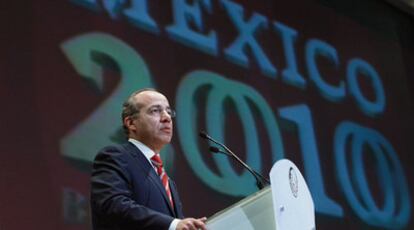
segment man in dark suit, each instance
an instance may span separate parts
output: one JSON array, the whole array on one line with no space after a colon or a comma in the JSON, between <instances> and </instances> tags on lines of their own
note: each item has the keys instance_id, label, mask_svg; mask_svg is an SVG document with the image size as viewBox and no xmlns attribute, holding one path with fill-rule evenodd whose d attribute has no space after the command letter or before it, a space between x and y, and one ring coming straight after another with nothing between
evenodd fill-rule
<instances>
[{"instance_id":1,"label":"man in dark suit","mask_svg":"<svg viewBox=\"0 0 414 230\"><path fill-rule=\"evenodd\" d=\"M164 146L170 142L173 132L173 126L172 119L176 114L170 107L166 97L153 89L145 89L133 93L123 105L122 118L124 128L129 138L127 143L120 145L110 146L103 149L98 153L94 161L91 179L91 202L92 224L94 230L127 230L132 229L181 230L206 229L205 224L206 218L183 218L182 207L175 184L166 174L158 154Z\"/></svg>"}]
</instances>

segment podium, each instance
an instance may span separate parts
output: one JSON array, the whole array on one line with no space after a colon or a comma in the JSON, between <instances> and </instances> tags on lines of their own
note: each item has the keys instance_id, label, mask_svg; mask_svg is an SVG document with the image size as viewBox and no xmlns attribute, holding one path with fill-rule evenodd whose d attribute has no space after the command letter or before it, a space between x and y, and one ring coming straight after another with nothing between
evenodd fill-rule
<instances>
[{"instance_id":1,"label":"podium","mask_svg":"<svg viewBox=\"0 0 414 230\"><path fill-rule=\"evenodd\" d=\"M286 158L275 163L272 168L270 174L271 185L245 198L231 206L215 214L207 220L207 228L213 230L294 230L315 230L315 222L314 207L312 198L303 176L295 165Z\"/></svg>"}]
</instances>

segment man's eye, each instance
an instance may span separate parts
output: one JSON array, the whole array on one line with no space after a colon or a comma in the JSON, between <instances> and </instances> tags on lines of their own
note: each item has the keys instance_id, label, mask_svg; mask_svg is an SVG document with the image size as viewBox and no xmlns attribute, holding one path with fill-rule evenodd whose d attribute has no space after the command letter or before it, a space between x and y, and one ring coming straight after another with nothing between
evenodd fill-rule
<instances>
[{"instance_id":1,"label":"man's eye","mask_svg":"<svg viewBox=\"0 0 414 230\"><path fill-rule=\"evenodd\" d=\"M152 114L156 114L159 113L160 109L156 108L154 108L150 110L151 115Z\"/></svg>"}]
</instances>

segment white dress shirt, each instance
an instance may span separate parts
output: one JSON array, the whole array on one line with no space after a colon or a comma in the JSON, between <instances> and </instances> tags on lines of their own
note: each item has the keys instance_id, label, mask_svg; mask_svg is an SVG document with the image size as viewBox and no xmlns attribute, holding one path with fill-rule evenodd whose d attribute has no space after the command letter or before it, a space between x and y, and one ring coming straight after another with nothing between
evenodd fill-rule
<instances>
[{"instance_id":1,"label":"white dress shirt","mask_svg":"<svg viewBox=\"0 0 414 230\"><path fill-rule=\"evenodd\" d=\"M130 138L129 137L128 141L135 145L144 155L157 174L158 175L157 171L154 165L152 164L151 159L156 153L147 146L141 142L137 140ZM177 225L180 220L178 219L174 219L171 223L169 227L169 230L176 230Z\"/></svg>"}]
</instances>

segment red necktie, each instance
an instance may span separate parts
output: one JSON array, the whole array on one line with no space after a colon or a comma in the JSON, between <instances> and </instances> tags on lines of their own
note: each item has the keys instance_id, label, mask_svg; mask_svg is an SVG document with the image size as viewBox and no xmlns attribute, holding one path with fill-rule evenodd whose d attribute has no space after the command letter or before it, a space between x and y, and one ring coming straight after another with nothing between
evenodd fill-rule
<instances>
[{"instance_id":1,"label":"red necktie","mask_svg":"<svg viewBox=\"0 0 414 230\"><path fill-rule=\"evenodd\" d=\"M173 208L174 206L170 188L168 180L168 177L163 167L163 164L159 154L157 152L151 159L152 162L155 167L156 167L158 175L159 175L163 185L166 191L168 197Z\"/></svg>"}]
</instances>

